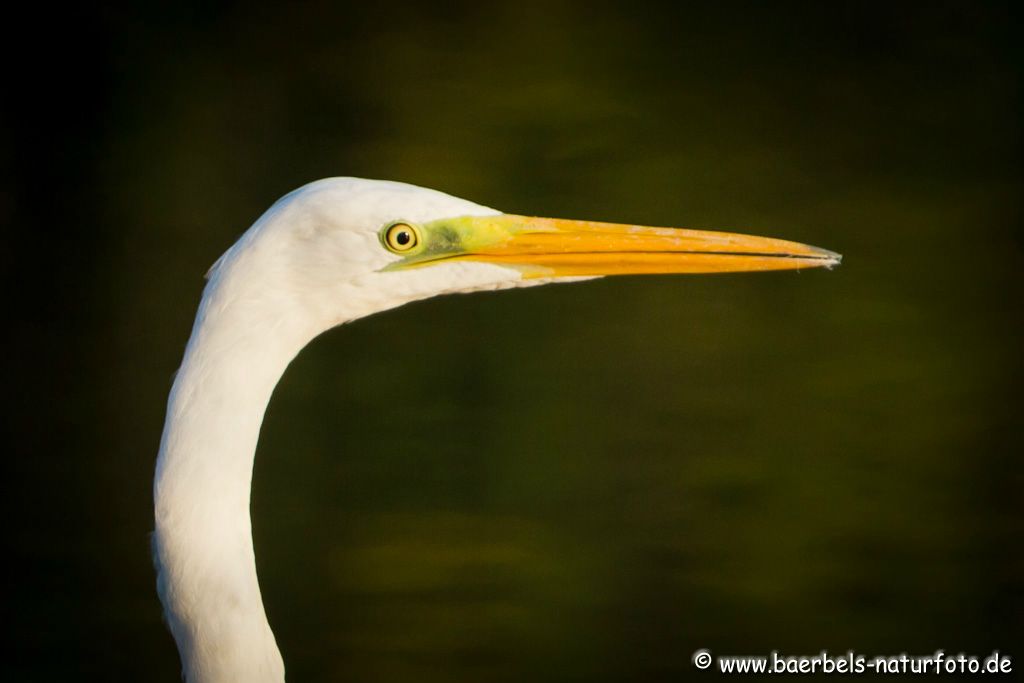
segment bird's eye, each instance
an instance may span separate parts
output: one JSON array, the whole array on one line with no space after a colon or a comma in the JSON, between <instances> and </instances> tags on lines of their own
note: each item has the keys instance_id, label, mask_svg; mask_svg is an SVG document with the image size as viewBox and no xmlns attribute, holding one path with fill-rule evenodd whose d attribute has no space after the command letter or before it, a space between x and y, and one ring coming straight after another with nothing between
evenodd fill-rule
<instances>
[{"instance_id":1,"label":"bird's eye","mask_svg":"<svg viewBox=\"0 0 1024 683\"><path fill-rule=\"evenodd\" d=\"M390 225L386 230L384 236L384 242L389 249L394 252L403 252L408 251L413 248L418 244L419 240L418 234L415 228L407 223L400 222Z\"/></svg>"}]
</instances>

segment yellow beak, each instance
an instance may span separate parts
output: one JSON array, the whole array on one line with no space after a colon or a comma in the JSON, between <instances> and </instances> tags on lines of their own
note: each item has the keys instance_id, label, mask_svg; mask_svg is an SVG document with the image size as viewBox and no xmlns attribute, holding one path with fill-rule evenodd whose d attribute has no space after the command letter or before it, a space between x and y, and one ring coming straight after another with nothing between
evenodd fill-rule
<instances>
[{"instance_id":1,"label":"yellow beak","mask_svg":"<svg viewBox=\"0 0 1024 683\"><path fill-rule=\"evenodd\" d=\"M457 219L462 248L446 258L478 261L514 267L523 271L525 277L583 276L673 273L711 273L797 269L836 266L842 260L839 254L812 246L771 238L721 232L602 223L597 222L501 215L489 217L465 217Z\"/></svg>"}]
</instances>

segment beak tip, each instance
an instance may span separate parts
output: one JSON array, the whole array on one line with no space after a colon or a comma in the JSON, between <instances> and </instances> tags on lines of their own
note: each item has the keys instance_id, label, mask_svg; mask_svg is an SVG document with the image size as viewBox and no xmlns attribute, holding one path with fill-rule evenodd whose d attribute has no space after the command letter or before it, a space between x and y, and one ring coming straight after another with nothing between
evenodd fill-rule
<instances>
[{"instance_id":1,"label":"beak tip","mask_svg":"<svg viewBox=\"0 0 1024 683\"><path fill-rule=\"evenodd\" d=\"M844 255L825 249L814 247L815 257L823 261L822 266L829 270L833 269L841 264Z\"/></svg>"}]
</instances>

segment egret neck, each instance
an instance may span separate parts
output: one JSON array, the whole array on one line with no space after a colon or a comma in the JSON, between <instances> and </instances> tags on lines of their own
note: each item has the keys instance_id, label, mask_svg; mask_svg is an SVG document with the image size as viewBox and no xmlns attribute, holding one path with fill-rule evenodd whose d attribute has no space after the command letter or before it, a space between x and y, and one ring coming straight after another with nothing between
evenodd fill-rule
<instances>
[{"instance_id":1,"label":"egret neck","mask_svg":"<svg viewBox=\"0 0 1024 683\"><path fill-rule=\"evenodd\" d=\"M253 291L240 291L230 277L211 281L204 298L183 361L171 390L154 489L156 525L155 548L161 567L159 586L170 627L181 649L186 680L193 682L267 682L284 680L284 667L264 610L257 578L250 520L250 489L255 450L264 413L276 383L294 356L318 331L295 314L302 310L265 291L261 279L246 279Z\"/></svg>"}]
</instances>

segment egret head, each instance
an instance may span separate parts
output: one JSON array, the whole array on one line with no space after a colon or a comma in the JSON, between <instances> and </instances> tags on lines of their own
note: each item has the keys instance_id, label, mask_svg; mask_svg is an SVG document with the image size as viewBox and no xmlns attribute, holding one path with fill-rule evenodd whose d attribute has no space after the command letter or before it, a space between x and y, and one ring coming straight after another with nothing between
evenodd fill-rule
<instances>
[{"instance_id":1,"label":"egret head","mask_svg":"<svg viewBox=\"0 0 1024 683\"><path fill-rule=\"evenodd\" d=\"M170 399L154 484L156 529L154 540L161 596L190 681L284 681L284 667L261 602L250 530L249 505L253 459L263 415L276 383L295 354L314 336L334 325L416 300L437 295L629 273L688 273L788 269L835 265L839 255L797 243L731 234L513 216L440 193L399 183L340 178L314 182L278 200L214 266Z\"/></svg>"},{"instance_id":2,"label":"egret head","mask_svg":"<svg viewBox=\"0 0 1024 683\"><path fill-rule=\"evenodd\" d=\"M350 178L331 178L309 184L279 199L211 270L211 280L242 268L266 290L266 296L288 295L290 305L308 311L325 327L404 303L441 294L523 286L618 274L699 273L794 269L837 265L839 254L789 241L727 233L529 217L507 214L435 191L401 183Z\"/></svg>"}]
</instances>

